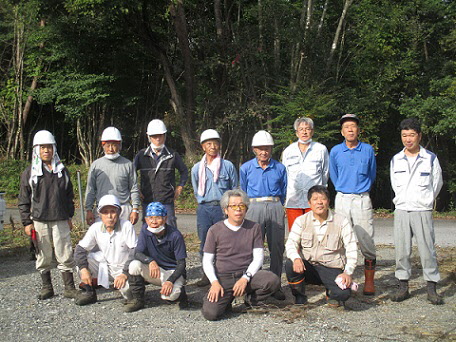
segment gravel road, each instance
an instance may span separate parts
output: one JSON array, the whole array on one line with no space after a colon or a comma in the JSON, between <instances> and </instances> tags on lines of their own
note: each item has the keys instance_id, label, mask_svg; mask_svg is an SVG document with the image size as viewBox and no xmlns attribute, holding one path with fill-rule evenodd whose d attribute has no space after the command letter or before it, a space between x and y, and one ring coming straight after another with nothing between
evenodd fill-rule
<instances>
[{"instance_id":1,"label":"gravel road","mask_svg":"<svg viewBox=\"0 0 456 342\"><path fill-rule=\"evenodd\" d=\"M190 253L188 261L189 279L187 289L190 301L190 309L180 311L176 305L166 304L159 299L158 288L150 285L146 289L147 308L131 314L123 313L120 294L113 290L98 291L99 302L85 307L77 307L72 300L63 298L62 282L57 271L52 271L56 297L41 302L35 297L40 287L39 275L34 268L34 262L24 257L3 257L0 266L0 328L2 341L116 341L120 340L137 341L185 341L189 340L208 341L301 341L410 341L421 340L425 341L456 340L456 301L455 268L456 252L455 248L438 249L443 279L438 289L444 295L445 305L433 306L426 302L425 283L422 278L416 251L414 257L415 270L411 282L412 298L402 303L392 303L386 295L395 288L394 269L394 250L388 246L379 246L378 269L376 274L377 296L367 297L357 292L347 302L345 310L329 308L325 305L323 287L308 286L309 304L302 307L293 306L290 290L285 288L287 298L284 303L271 299L265 308L247 311L240 307L224 319L214 322L205 321L200 313L203 291L194 285L200 274L199 258L197 253ZM355 281L362 283L361 268L355 272Z\"/></svg>"}]
</instances>

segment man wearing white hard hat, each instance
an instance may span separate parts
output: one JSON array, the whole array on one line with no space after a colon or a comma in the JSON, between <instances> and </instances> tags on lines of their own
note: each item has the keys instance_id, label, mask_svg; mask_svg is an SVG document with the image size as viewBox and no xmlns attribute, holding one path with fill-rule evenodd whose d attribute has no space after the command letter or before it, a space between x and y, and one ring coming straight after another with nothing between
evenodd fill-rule
<instances>
[{"instance_id":1,"label":"man wearing white hard hat","mask_svg":"<svg viewBox=\"0 0 456 342\"><path fill-rule=\"evenodd\" d=\"M95 220L93 209L94 204L99 202L102 197L107 194L115 195L119 199L122 209L120 217L125 220L129 220L133 225L138 221L139 213L140 199L135 170L132 162L119 154L121 147L122 139L120 131L114 127L108 127L102 132L101 141L104 152L104 156L94 161L91 166L89 171L85 198L86 220L89 225L93 224Z\"/></svg>"},{"instance_id":2,"label":"man wearing white hard hat","mask_svg":"<svg viewBox=\"0 0 456 342\"><path fill-rule=\"evenodd\" d=\"M200 240L200 255L202 256L207 233L210 227L216 223L224 219L224 214L220 206L220 200L223 194L227 191L238 187L238 177L234 165L229 161L221 158L220 154L221 140L220 136L216 130L212 129L207 129L201 135L200 140L201 146L205 154L200 161L194 165L191 172L192 182L194 193L198 203L197 214L197 226L198 236ZM211 284L203 272L203 278L196 283L201 287Z\"/></svg>"},{"instance_id":3,"label":"man wearing white hard hat","mask_svg":"<svg viewBox=\"0 0 456 342\"><path fill-rule=\"evenodd\" d=\"M285 204L288 223L288 229L290 232L296 218L310 211L310 207L307 197L308 190L315 185L320 185L327 186L329 175L329 156L327 148L322 144L311 140L314 133L314 123L311 118L303 117L295 120L294 125L294 129L298 140L290 145L283 151L282 158L282 163L286 166L288 179L287 194Z\"/></svg>"},{"instance_id":4,"label":"man wearing white hard hat","mask_svg":"<svg viewBox=\"0 0 456 342\"><path fill-rule=\"evenodd\" d=\"M21 174L20 192L18 204L22 222L25 228L25 233L33 238L37 245L36 258L36 268L42 277L42 287L38 299L47 299L54 295L50 271L53 266L53 262L57 261L57 267L61 273L65 284L64 297L74 298L76 294L73 278L73 270L74 264L70 234L72 223L71 219L74 214L74 205L73 201L74 195L69 173L62 163L57 153L55 137L48 131L42 130L35 134L33 141L33 149L32 164Z\"/></svg>"},{"instance_id":5,"label":"man wearing white hard hat","mask_svg":"<svg viewBox=\"0 0 456 342\"><path fill-rule=\"evenodd\" d=\"M83 238L77 245L74 253L74 257L79 270L82 283L80 287L82 291L79 294L76 299L76 305L86 305L96 302L96 296L95 289L96 285L109 288L110 281L113 281L114 287L119 290L122 296L128 300L132 299L128 281L129 276L128 271L130 262L134 259L134 253L137 242L137 237L133 226L130 221L124 220L120 218L121 206L120 202L116 196L108 194L102 197L99 202L97 210L101 220L91 225ZM96 251L93 249L97 246Z\"/></svg>"},{"instance_id":6,"label":"man wearing white hard hat","mask_svg":"<svg viewBox=\"0 0 456 342\"><path fill-rule=\"evenodd\" d=\"M147 133L150 144L147 148L140 150L136 156L134 162L135 168L140 172L141 180L141 188L143 215L148 204L152 202L160 202L166 207L168 215L167 222L170 225L177 228L174 204L174 200L179 197L185 184L188 179L188 170L181 157L178 153L165 145L167 129L162 120L155 119L148 123ZM179 183L176 185L175 170L177 169L180 175Z\"/></svg>"},{"instance_id":7,"label":"man wearing white hard hat","mask_svg":"<svg viewBox=\"0 0 456 342\"><path fill-rule=\"evenodd\" d=\"M254 136L252 142L253 151L256 157L243 164L240 169L240 184L242 189L247 193L250 198L251 204L247 213L246 218L252 221L259 223L262 229L263 239L266 234L271 261L270 266L270 270L280 278L282 273L284 246L285 230L285 221L283 205L286 197L287 175L285 166L279 162L271 158L274 142L271 134L263 130L259 130ZM284 300L285 296L281 289L273 295L275 299Z\"/></svg>"}]
</instances>

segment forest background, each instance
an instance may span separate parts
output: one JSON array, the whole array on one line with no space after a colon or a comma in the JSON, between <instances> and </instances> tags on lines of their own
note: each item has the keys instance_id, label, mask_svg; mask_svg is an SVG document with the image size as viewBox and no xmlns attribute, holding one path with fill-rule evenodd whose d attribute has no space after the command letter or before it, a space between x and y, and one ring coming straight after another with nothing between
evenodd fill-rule
<instances>
[{"instance_id":1,"label":"forest background","mask_svg":"<svg viewBox=\"0 0 456 342\"><path fill-rule=\"evenodd\" d=\"M412 116L421 119L424 134L422 145L436 153L443 168L444 186L437 202L437 210L455 209L456 198L456 2L448 0L156 0L0 0L0 161L2 165L0 188L6 191L10 199L17 196L20 173L30 158L33 135L37 130L48 129L56 136L59 154L72 169L86 169L102 153L99 139L104 128L111 125L120 129L123 137L122 154L130 159L147 144L145 131L149 120L162 118L168 126L167 144L182 154L189 166L202 156L198 135L207 128L216 128L222 135L224 156L237 166L253 157L249 144L256 130L265 129L273 134L275 141L274 155L278 160L283 149L296 139L292 126L295 119L302 116L311 117L315 123L315 139L330 148L342 141L337 118L346 113L355 113L361 118L361 140L370 143L377 153L377 180L371 192L375 208L391 208L392 192L389 179L389 161L402 147L397 124L404 118ZM187 194L191 197L191 188L187 186Z\"/></svg>"}]
</instances>

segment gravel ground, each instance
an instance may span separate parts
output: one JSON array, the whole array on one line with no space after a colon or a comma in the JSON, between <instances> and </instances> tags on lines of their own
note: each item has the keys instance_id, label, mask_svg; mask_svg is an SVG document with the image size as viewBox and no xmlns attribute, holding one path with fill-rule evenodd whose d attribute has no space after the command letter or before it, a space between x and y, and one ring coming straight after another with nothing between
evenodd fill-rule
<instances>
[{"instance_id":1,"label":"gravel ground","mask_svg":"<svg viewBox=\"0 0 456 342\"><path fill-rule=\"evenodd\" d=\"M354 294L347 303L345 310L330 308L325 305L323 287L308 286L309 304L301 307L293 306L290 290L286 287L287 300L282 302L271 299L265 308L245 311L242 305L224 319L216 322L209 322L203 319L200 310L204 290L197 288L194 284L200 274L198 253L190 253L188 261L189 279L187 289L190 301L190 309L180 311L176 305L165 304L159 297L158 288L150 285L146 288L147 308L134 313L123 313L120 294L113 290L98 290L98 303L84 307L77 307L72 300L62 298L62 282L57 271L52 271L56 297L41 302L35 297L40 287L40 279L33 262L24 257L2 257L0 268L0 328L2 341L55 341L59 340L108 341L120 340L137 341L167 340L172 341L193 340L216 341L238 340L257 341L267 340L286 341L304 340L309 341L411 341L420 340L427 341L456 340L456 289L455 280L456 250L452 248L438 250L443 272L439 291L444 295L445 305L433 306L426 301L425 283L422 278L420 270L415 270L410 283L412 298L402 303L394 303L387 299L388 293L396 288L394 276L394 250L389 247L379 247L378 268L376 275L377 295L373 297L366 297L359 293ZM355 281L362 283L361 266L355 274ZM414 251L414 265L419 268L419 261Z\"/></svg>"}]
</instances>

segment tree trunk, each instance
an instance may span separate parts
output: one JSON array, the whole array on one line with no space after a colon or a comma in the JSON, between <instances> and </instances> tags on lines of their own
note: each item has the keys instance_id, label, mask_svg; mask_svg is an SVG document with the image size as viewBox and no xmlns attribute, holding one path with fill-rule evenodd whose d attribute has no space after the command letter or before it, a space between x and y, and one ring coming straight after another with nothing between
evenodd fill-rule
<instances>
[{"instance_id":1,"label":"tree trunk","mask_svg":"<svg viewBox=\"0 0 456 342\"><path fill-rule=\"evenodd\" d=\"M327 64L326 68L328 72L330 66L331 66L334 56L339 44L339 39L345 19L348 12L349 7L350 7L354 0L345 0L344 7L341 16L340 16L338 24L331 47L328 59L327 60Z\"/></svg>"},{"instance_id":2,"label":"tree trunk","mask_svg":"<svg viewBox=\"0 0 456 342\"><path fill-rule=\"evenodd\" d=\"M317 31L317 36L318 38L321 34L321 33L323 26L327 10L329 0L326 0L324 4L324 5L321 17L320 16L320 20Z\"/></svg>"}]
</instances>

